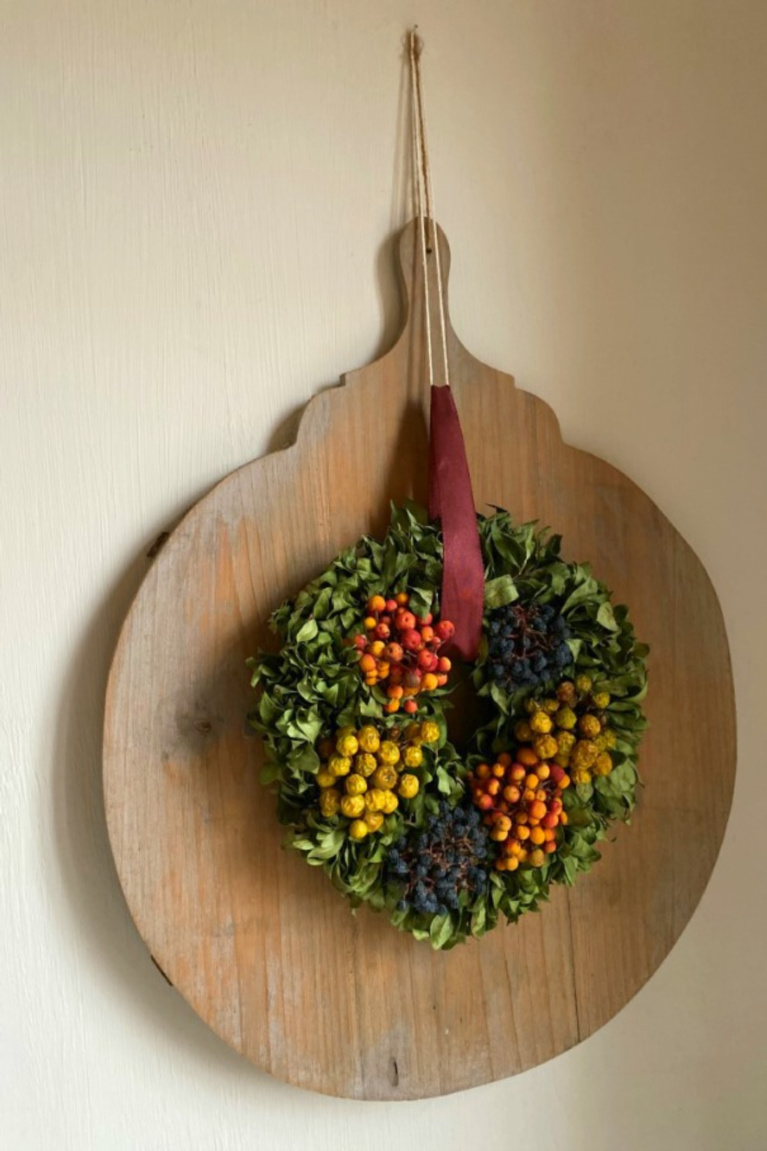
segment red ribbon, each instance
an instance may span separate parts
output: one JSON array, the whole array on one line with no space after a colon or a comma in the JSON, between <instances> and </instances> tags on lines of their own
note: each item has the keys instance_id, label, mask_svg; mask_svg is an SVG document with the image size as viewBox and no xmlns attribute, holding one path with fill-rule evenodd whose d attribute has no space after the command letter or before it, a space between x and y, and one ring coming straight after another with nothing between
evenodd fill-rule
<instances>
[{"instance_id":1,"label":"red ribbon","mask_svg":"<svg viewBox=\"0 0 767 1151\"><path fill-rule=\"evenodd\" d=\"M441 618L452 622L457 629L449 647L466 660L474 660L477 655L482 629L484 589L484 571L471 480L460 422L450 386L433 386L431 390L431 418L429 460L429 515L432 520L441 519L444 553L443 577L440 610Z\"/></svg>"}]
</instances>

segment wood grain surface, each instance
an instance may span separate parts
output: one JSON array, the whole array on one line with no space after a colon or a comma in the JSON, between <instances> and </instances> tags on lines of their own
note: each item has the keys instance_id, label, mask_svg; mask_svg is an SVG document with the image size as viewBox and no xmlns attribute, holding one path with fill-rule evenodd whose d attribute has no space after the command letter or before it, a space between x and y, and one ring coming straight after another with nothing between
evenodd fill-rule
<instances>
[{"instance_id":1,"label":"wood grain surface","mask_svg":"<svg viewBox=\"0 0 767 1151\"><path fill-rule=\"evenodd\" d=\"M426 496L427 418L421 272L413 224L403 231L400 249L405 305L402 333L390 353L309 402L294 446L250 463L228 476L190 511L160 550L124 623L109 679L104 734L104 788L110 840L128 905L147 946L169 980L222 1039L280 1079L316 1091L359 1099L410 1099L452 1092L524 1071L579 1043L615 1015L655 971L679 936L703 892L722 841L734 782L735 715L728 648L717 597L699 560L650 499L613 466L563 443L555 415L541 400L516 388L512 378L475 360L449 328L452 382L464 429L478 511L502 504L520 520L538 519L562 534L565 557L589 561L620 602L629 602L639 637L651 644L650 731L643 743L640 766L646 783L633 824L619 829L600 864L571 890L558 889L543 911L444 954L436 954L365 909L354 916L321 874L282 849L271 797L257 783L263 749L244 727L251 700L245 658L272 640L265 626L269 612L363 533L385 531L389 500ZM450 264L448 246L440 233L444 269ZM716 767L702 782L702 760Z\"/></svg>"}]
</instances>

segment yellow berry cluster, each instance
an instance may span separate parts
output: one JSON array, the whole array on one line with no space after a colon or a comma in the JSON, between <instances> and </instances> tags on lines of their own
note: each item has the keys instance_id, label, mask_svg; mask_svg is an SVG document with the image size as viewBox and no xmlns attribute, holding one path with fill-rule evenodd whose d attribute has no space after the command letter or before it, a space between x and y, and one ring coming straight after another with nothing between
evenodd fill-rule
<instances>
[{"instance_id":1,"label":"yellow berry cluster","mask_svg":"<svg viewBox=\"0 0 767 1151\"><path fill-rule=\"evenodd\" d=\"M347 727L339 729L333 738L322 741L319 748L323 761L316 777L319 790L319 808L325 817L341 815L350 821L348 831L351 839L360 840L382 828L385 816L393 813L398 808L400 799L411 800L419 793L420 781L415 772L423 763L422 745L436 743L440 735L439 726L432 721L408 724L404 731L396 728L381 732L371 723L357 730Z\"/></svg>"},{"instance_id":2,"label":"yellow berry cluster","mask_svg":"<svg viewBox=\"0 0 767 1151\"><path fill-rule=\"evenodd\" d=\"M528 718L517 723L514 729L515 736L520 744L529 744L539 759L552 761L567 772L574 784L588 784L594 776L607 776L613 769L613 760L610 752L616 745L616 734L608 725L606 710L610 703L610 695L606 692L594 692L592 679L587 675L578 675L575 680L565 680L557 687L555 697L527 701Z\"/></svg>"}]
</instances>

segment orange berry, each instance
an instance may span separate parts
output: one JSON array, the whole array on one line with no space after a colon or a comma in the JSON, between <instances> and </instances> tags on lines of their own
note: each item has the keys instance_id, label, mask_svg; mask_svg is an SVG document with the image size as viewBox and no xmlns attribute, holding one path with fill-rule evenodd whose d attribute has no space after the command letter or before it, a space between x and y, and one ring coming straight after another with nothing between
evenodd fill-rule
<instances>
[{"instance_id":1,"label":"orange berry","mask_svg":"<svg viewBox=\"0 0 767 1151\"><path fill-rule=\"evenodd\" d=\"M409 601L409 594L402 592L396 595L395 598L398 605L403 606L407 605Z\"/></svg>"},{"instance_id":2,"label":"orange berry","mask_svg":"<svg viewBox=\"0 0 767 1151\"><path fill-rule=\"evenodd\" d=\"M376 674L371 676L366 676L365 681L366 685L371 686L375 686L378 682L378 678Z\"/></svg>"},{"instance_id":3,"label":"orange berry","mask_svg":"<svg viewBox=\"0 0 767 1151\"><path fill-rule=\"evenodd\" d=\"M510 808L508 803L504 800L497 801L497 810L505 814L509 812Z\"/></svg>"},{"instance_id":4,"label":"orange berry","mask_svg":"<svg viewBox=\"0 0 767 1151\"><path fill-rule=\"evenodd\" d=\"M402 687L398 685L394 685L387 687L386 692L390 700L399 700L403 697L404 691Z\"/></svg>"},{"instance_id":5,"label":"orange berry","mask_svg":"<svg viewBox=\"0 0 767 1151\"><path fill-rule=\"evenodd\" d=\"M517 839L512 839L508 841L508 850L511 855L518 856L521 850L521 845Z\"/></svg>"},{"instance_id":6,"label":"orange berry","mask_svg":"<svg viewBox=\"0 0 767 1151\"><path fill-rule=\"evenodd\" d=\"M400 703L398 699L390 699L385 706L385 711L389 714L393 714L399 711Z\"/></svg>"},{"instance_id":7,"label":"orange berry","mask_svg":"<svg viewBox=\"0 0 767 1151\"><path fill-rule=\"evenodd\" d=\"M530 828L525 825L520 825L518 824L515 829L516 838L522 841L527 840L531 834Z\"/></svg>"},{"instance_id":8,"label":"orange berry","mask_svg":"<svg viewBox=\"0 0 767 1151\"><path fill-rule=\"evenodd\" d=\"M516 758L518 762L528 767L535 767L538 763L538 758L535 752L530 748L521 748L517 753Z\"/></svg>"},{"instance_id":9,"label":"orange berry","mask_svg":"<svg viewBox=\"0 0 767 1151\"><path fill-rule=\"evenodd\" d=\"M510 803L513 804L518 802L520 798L520 792L519 788L513 785L508 785L503 789L502 794L505 800Z\"/></svg>"},{"instance_id":10,"label":"orange berry","mask_svg":"<svg viewBox=\"0 0 767 1151\"><path fill-rule=\"evenodd\" d=\"M520 825L526 825L529 818L527 812L519 812L515 817L516 822Z\"/></svg>"},{"instance_id":11,"label":"orange berry","mask_svg":"<svg viewBox=\"0 0 767 1151\"><path fill-rule=\"evenodd\" d=\"M511 871L516 870L519 866L519 858L515 856L510 856L506 861L506 870Z\"/></svg>"},{"instance_id":12,"label":"orange berry","mask_svg":"<svg viewBox=\"0 0 767 1151\"><path fill-rule=\"evenodd\" d=\"M561 780L559 785L561 789L565 789L570 786L571 780L569 775L565 774Z\"/></svg>"},{"instance_id":13,"label":"orange berry","mask_svg":"<svg viewBox=\"0 0 767 1151\"><path fill-rule=\"evenodd\" d=\"M483 793L477 802L477 806L482 810L486 811L492 808L493 804L493 800L491 796Z\"/></svg>"},{"instance_id":14,"label":"orange berry","mask_svg":"<svg viewBox=\"0 0 767 1151\"><path fill-rule=\"evenodd\" d=\"M504 766L497 762L491 767L492 775L497 778L502 779L505 774L505 770Z\"/></svg>"},{"instance_id":15,"label":"orange berry","mask_svg":"<svg viewBox=\"0 0 767 1151\"><path fill-rule=\"evenodd\" d=\"M500 790L500 781L495 778L491 778L487 783L485 789L488 795L494 796L498 794Z\"/></svg>"},{"instance_id":16,"label":"orange berry","mask_svg":"<svg viewBox=\"0 0 767 1151\"><path fill-rule=\"evenodd\" d=\"M556 841L552 840L546 842L544 846L544 850L547 854L553 852L557 850L557 846Z\"/></svg>"},{"instance_id":17,"label":"orange berry","mask_svg":"<svg viewBox=\"0 0 767 1151\"><path fill-rule=\"evenodd\" d=\"M386 645L382 640L376 640L370 645L369 652L377 659L383 655Z\"/></svg>"},{"instance_id":18,"label":"orange berry","mask_svg":"<svg viewBox=\"0 0 767 1151\"><path fill-rule=\"evenodd\" d=\"M384 611L386 607L386 601L381 595L373 595L368 601L367 607L370 612L380 613Z\"/></svg>"},{"instance_id":19,"label":"orange berry","mask_svg":"<svg viewBox=\"0 0 767 1151\"><path fill-rule=\"evenodd\" d=\"M508 773L512 781L516 783L521 782L525 779L526 771L524 767L520 764L513 764Z\"/></svg>"},{"instance_id":20,"label":"orange berry","mask_svg":"<svg viewBox=\"0 0 767 1151\"><path fill-rule=\"evenodd\" d=\"M421 686L422 690L427 691L433 691L439 686L438 677L432 673L427 673L422 677Z\"/></svg>"},{"instance_id":21,"label":"orange berry","mask_svg":"<svg viewBox=\"0 0 767 1151\"><path fill-rule=\"evenodd\" d=\"M541 789L539 788L536 792L535 798L539 801L546 802L548 799L548 795L545 789Z\"/></svg>"},{"instance_id":22,"label":"orange berry","mask_svg":"<svg viewBox=\"0 0 767 1151\"><path fill-rule=\"evenodd\" d=\"M506 814L495 815L494 820L495 826L503 830L507 831L511 829L511 821Z\"/></svg>"},{"instance_id":23,"label":"orange berry","mask_svg":"<svg viewBox=\"0 0 767 1151\"><path fill-rule=\"evenodd\" d=\"M569 821L567 813L564 811L562 811L559 816L559 820L562 825L567 825Z\"/></svg>"},{"instance_id":24,"label":"orange berry","mask_svg":"<svg viewBox=\"0 0 767 1151\"><path fill-rule=\"evenodd\" d=\"M360 658L359 665L361 670L366 673L375 671L376 667L376 660L371 654L365 654Z\"/></svg>"},{"instance_id":25,"label":"orange berry","mask_svg":"<svg viewBox=\"0 0 767 1151\"><path fill-rule=\"evenodd\" d=\"M547 813L546 803L536 799L530 806L530 815L540 821Z\"/></svg>"},{"instance_id":26,"label":"orange berry","mask_svg":"<svg viewBox=\"0 0 767 1151\"><path fill-rule=\"evenodd\" d=\"M504 752L499 754L497 758L497 762L506 768L510 766L512 762L511 754Z\"/></svg>"},{"instance_id":27,"label":"orange berry","mask_svg":"<svg viewBox=\"0 0 767 1151\"><path fill-rule=\"evenodd\" d=\"M497 842L504 842L508 837L509 832L498 827L494 827L489 834L491 839Z\"/></svg>"},{"instance_id":28,"label":"orange berry","mask_svg":"<svg viewBox=\"0 0 767 1151\"><path fill-rule=\"evenodd\" d=\"M372 631L376 626L376 621L374 617L370 616L364 619L364 626L368 631Z\"/></svg>"},{"instance_id":29,"label":"orange berry","mask_svg":"<svg viewBox=\"0 0 767 1151\"><path fill-rule=\"evenodd\" d=\"M489 765L485 763L480 763L475 770L475 774L478 779L483 780L487 779L491 773L491 769Z\"/></svg>"},{"instance_id":30,"label":"orange berry","mask_svg":"<svg viewBox=\"0 0 767 1151\"><path fill-rule=\"evenodd\" d=\"M545 853L540 849L538 848L531 853L529 858L530 862L533 867L538 867L542 866L545 860Z\"/></svg>"},{"instance_id":31,"label":"orange berry","mask_svg":"<svg viewBox=\"0 0 767 1151\"><path fill-rule=\"evenodd\" d=\"M523 793L523 799L528 803L532 803L535 799L535 792L531 789L527 788Z\"/></svg>"},{"instance_id":32,"label":"orange berry","mask_svg":"<svg viewBox=\"0 0 767 1151\"><path fill-rule=\"evenodd\" d=\"M544 831L539 825L533 828L530 834L530 841L537 846L543 845L545 839Z\"/></svg>"},{"instance_id":33,"label":"orange berry","mask_svg":"<svg viewBox=\"0 0 767 1151\"><path fill-rule=\"evenodd\" d=\"M526 776L525 783L526 788L534 790L538 788L539 784L539 778L537 774L532 773Z\"/></svg>"},{"instance_id":34,"label":"orange berry","mask_svg":"<svg viewBox=\"0 0 767 1151\"><path fill-rule=\"evenodd\" d=\"M532 816L529 816L527 825L531 828L539 826L540 820Z\"/></svg>"},{"instance_id":35,"label":"orange berry","mask_svg":"<svg viewBox=\"0 0 767 1151\"><path fill-rule=\"evenodd\" d=\"M556 839L556 831L552 828L543 828L544 839L546 842L555 841Z\"/></svg>"},{"instance_id":36,"label":"orange berry","mask_svg":"<svg viewBox=\"0 0 767 1151\"><path fill-rule=\"evenodd\" d=\"M541 781L545 781L549 779L551 770L549 764L543 763L536 769L536 773Z\"/></svg>"}]
</instances>

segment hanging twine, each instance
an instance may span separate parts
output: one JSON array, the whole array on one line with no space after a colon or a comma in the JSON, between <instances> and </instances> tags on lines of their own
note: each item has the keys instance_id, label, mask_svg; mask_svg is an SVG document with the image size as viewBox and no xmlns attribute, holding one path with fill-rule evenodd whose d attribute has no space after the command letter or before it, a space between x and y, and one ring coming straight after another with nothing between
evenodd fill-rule
<instances>
[{"instance_id":1,"label":"hanging twine","mask_svg":"<svg viewBox=\"0 0 767 1151\"><path fill-rule=\"evenodd\" d=\"M412 128L413 166L416 213L419 223L425 302L427 349L430 387L435 385L428 260L427 225L430 233L430 250L434 252L438 297L438 304L444 383L449 386L450 381L443 280L439 239L434 218L433 198L430 163L427 140L420 62L423 49L423 43L414 27L409 34L409 48L412 95Z\"/></svg>"},{"instance_id":2,"label":"hanging twine","mask_svg":"<svg viewBox=\"0 0 767 1151\"><path fill-rule=\"evenodd\" d=\"M440 606L441 615L456 625L450 649L468 661L476 658L481 636L484 592L484 570L470 476L463 437L450 383L447 329L439 236L433 214L433 198L420 65L423 44L413 28L408 36L412 94L412 138L414 195L420 241L424 299L426 342L430 392L429 497L429 518L441 521L443 544L443 573ZM435 379L434 344L432 329L428 257L433 252L435 259L436 280L443 379L439 385ZM427 246L427 226L431 239Z\"/></svg>"}]
</instances>

